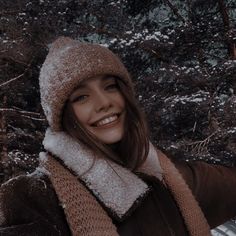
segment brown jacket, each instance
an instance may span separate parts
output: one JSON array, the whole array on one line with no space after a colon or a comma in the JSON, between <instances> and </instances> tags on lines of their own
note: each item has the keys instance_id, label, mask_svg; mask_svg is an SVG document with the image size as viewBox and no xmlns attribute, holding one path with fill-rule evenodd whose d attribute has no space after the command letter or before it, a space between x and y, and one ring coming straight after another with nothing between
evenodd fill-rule
<instances>
[{"instance_id":1,"label":"brown jacket","mask_svg":"<svg viewBox=\"0 0 236 236\"><path fill-rule=\"evenodd\" d=\"M6 236L13 235L45 235L71 235L69 227L64 214L63 207L60 203L49 179L39 171L34 172L36 173L26 176L21 176L9 181L2 186L0 194L1 198L0 217L1 224L0 235ZM124 236L151 236L155 235L166 236L176 235L183 236L188 234L180 212L171 194L161 181L154 177L143 174L139 175L149 186L150 190L146 196L133 208L129 212L121 221L116 220L110 213L110 216L117 229L118 234ZM236 215L236 168L230 168L198 162L191 163L179 162L176 165L198 201L205 215L208 222L212 228L223 223Z\"/></svg>"}]
</instances>

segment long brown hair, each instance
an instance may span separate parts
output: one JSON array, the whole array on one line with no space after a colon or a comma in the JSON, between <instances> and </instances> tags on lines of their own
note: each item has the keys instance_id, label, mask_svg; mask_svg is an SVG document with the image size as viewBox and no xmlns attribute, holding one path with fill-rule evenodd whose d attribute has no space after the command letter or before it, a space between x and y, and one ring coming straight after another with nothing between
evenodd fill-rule
<instances>
[{"instance_id":1,"label":"long brown hair","mask_svg":"<svg viewBox=\"0 0 236 236\"><path fill-rule=\"evenodd\" d=\"M136 170L146 160L149 150L149 134L146 119L144 114L140 108L135 97L133 87L120 78L117 78L116 81L120 91L124 98L126 107L125 125L124 129L125 131L123 139L114 145L108 145L103 143L98 139L95 136L82 126L76 117L74 110L73 110L71 102L67 102L63 111L62 120L62 125L63 129L73 137L89 147L90 148L96 152L94 153L100 154L106 158L110 159L132 170Z\"/></svg>"}]
</instances>

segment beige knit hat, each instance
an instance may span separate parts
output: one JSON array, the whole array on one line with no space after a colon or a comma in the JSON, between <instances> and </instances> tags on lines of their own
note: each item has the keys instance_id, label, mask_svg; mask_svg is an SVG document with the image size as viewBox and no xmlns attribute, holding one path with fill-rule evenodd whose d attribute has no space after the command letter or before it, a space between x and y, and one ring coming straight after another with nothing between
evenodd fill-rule
<instances>
[{"instance_id":1,"label":"beige knit hat","mask_svg":"<svg viewBox=\"0 0 236 236\"><path fill-rule=\"evenodd\" d=\"M133 86L128 71L118 57L108 49L100 45L86 43L82 43L67 37L60 37L52 43L45 61L41 68L39 80L41 97L41 103L48 121L49 125L53 131L59 131L62 129L61 122L63 108L65 103L69 96L82 80L88 79L100 75L112 75L118 77L127 83L133 90Z\"/></svg>"}]
</instances>

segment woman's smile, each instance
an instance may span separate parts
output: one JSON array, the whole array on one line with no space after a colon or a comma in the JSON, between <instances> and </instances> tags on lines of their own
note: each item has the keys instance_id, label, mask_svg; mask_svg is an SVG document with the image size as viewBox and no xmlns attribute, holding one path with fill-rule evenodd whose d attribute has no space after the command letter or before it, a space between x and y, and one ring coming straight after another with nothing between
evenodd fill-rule
<instances>
[{"instance_id":1,"label":"woman's smile","mask_svg":"<svg viewBox=\"0 0 236 236\"><path fill-rule=\"evenodd\" d=\"M110 125L112 125L116 124L120 115L121 114L110 114L112 115L107 115L107 116L94 123L92 126L99 127L110 127Z\"/></svg>"}]
</instances>

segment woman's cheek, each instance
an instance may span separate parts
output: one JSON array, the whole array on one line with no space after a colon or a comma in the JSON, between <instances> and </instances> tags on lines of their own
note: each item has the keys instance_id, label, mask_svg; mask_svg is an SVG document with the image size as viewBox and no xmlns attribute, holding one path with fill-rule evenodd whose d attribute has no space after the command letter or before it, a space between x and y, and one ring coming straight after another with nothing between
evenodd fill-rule
<instances>
[{"instance_id":1,"label":"woman's cheek","mask_svg":"<svg viewBox=\"0 0 236 236\"><path fill-rule=\"evenodd\" d=\"M91 118L92 112L92 108L91 106L87 104L88 105L77 106L75 110L75 113L77 118L83 125L87 125L89 122Z\"/></svg>"}]
</instances>

